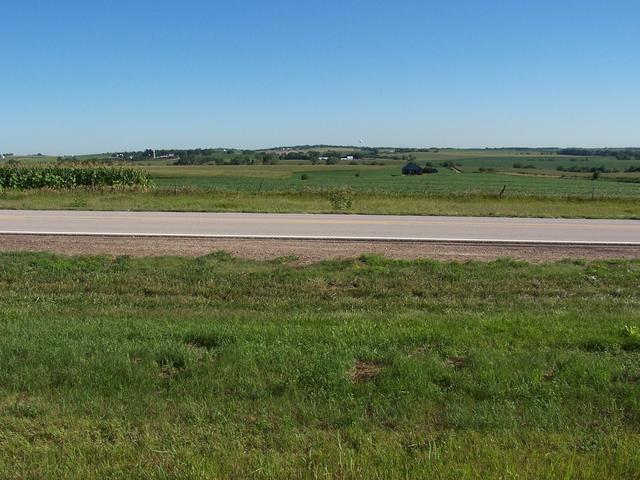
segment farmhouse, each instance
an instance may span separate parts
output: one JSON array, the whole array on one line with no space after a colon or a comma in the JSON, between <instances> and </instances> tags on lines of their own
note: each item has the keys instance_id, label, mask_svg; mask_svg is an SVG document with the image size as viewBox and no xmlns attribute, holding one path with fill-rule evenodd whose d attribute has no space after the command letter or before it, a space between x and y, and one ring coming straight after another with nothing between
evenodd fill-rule
<instances>
[{"instance_id":1,"label":"farmhouse","mask_svg":"<svg viewBox=\"0 0 640 480\"><path fill-rule=\"evenodd\" d=\"M409 161L402 169L402 174L405 175L421 175L423 172L423 168L414 163L410 162Z\"/></svg>"}]
</instances>

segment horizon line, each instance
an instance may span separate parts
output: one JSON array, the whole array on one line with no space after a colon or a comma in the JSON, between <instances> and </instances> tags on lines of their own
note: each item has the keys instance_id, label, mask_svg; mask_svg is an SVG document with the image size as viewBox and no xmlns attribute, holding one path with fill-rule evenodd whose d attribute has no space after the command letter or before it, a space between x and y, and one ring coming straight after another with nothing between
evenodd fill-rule
<instances>
[{"instance_id":1,"label":"horizon line","mask_svg":"<svg viewBox=\"0 0 640 480\"><path fill-rule=\"evenodd\" d=\"M420 151L421 150L464 150L468 151L481 150L527 150L532 151L574 149L579 150L640 150L640 146L618 146L614 147L608 146L547 146L543 147L521 146L465 147L454 147L422 146L418 147L406 146L377 146L355 145L323 144L293 144L289 145L272 146L264 148L226 147L217 146L215 147L148 147L135 149L111 150L99 152L87 153L62 154L58 153L53 154L40 152L34 153L10 153L0 152L4 156L22 157L55 156L71 156L100 155L112 153L129 152L140 152L148 149L157 150L236 150L257 152L274 150L291 149L334 148L369 149L408 149Z\"/></svg>"}]
</instances>

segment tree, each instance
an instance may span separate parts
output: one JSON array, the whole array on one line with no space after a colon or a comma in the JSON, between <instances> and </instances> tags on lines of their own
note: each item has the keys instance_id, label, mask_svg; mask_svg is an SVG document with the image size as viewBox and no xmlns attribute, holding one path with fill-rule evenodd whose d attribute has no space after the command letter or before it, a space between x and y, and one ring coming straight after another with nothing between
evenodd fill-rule
<instances>
[{"instance_id":1,"label":"tree","mask_svg":"<svg viewBox=\"0 0 640 480\"><path fill-rule=\"evenodd\" d=\"M261 154L260 158L263 165L274 165L278 163L279 161L278 157L274 154L265 152Z\"/></svg>"}]
</instances>

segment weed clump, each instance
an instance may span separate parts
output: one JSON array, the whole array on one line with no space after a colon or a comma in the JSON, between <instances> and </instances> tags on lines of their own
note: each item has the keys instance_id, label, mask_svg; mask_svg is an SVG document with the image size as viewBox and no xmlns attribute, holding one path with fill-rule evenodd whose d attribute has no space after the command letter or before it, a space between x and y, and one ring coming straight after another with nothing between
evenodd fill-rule
<instances>
[{"instance_id":1,"label":"weed clump","mask_svg":"<svg viewBox=\"0 0 640 480\"><path fill-rule=\"evenodd\" d=\"M218 349L234 343L235 342L235 338L231 336L214 332L196 332L185 335L184 341L188 345L199 348L203 348L209 350Z\"/></svg>"},{"instance_id":2,"label":"weed clump","mask_svg":"<svg viewBox=\"0 0 640 480\"><path fill-rule=\"evenodd\" d=\"M334 210L347 210L352 207L353 195L353 191L347 188L331 191L328 197L331 203Z\"/></svg>"},{"instance_id":3,"label":"weed clump","mask_svg":"<svg viewBox=\"0 0 640 480\"><path fill-rule=\"evenodd\" d=\"M185 352L177 348L168 348L157 353L155 357L155 361L158 367L159 371L158 373L161 378L173 378L186 369L187 361Z\"/></svg>"}]
</instances>

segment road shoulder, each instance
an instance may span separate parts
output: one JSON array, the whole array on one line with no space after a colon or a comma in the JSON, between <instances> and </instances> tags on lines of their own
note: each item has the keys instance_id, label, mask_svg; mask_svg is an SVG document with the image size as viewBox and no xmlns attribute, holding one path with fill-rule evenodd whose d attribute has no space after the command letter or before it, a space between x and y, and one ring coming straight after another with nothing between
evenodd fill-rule
<instances>
[{"instance_id":1,"label":"road shoulder","mask_svg":"<svg viewBox=\"0 0 640 480\"><path fill-rule=\"evenodd\" d=\"M545 262L566 259L584 259L588 260L640 258L640 246L573 245L484 243L470 242L352 241L253 239L223 238L120 237L98 236L0 234L0 252L31 251L43 251L67 255L93 255L97 254L117 256L125 255L138 257L151 256L199 256L222 250L236 257L257 260L270 260L281 257L295 256L303 264L338 258L354 258L364 254L376 254L395 259L426 259L462 261L469 260L488 261L507 257L535 262Z\"/></svg>"}]
</instances>

